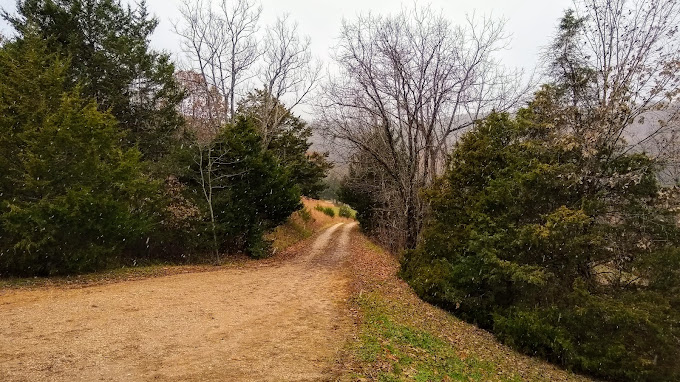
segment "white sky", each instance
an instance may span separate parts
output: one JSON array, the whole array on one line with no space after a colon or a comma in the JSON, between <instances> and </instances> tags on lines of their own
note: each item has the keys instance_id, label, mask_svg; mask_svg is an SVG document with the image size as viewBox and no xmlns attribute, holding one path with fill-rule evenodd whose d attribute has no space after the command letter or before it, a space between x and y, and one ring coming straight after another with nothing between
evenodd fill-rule
<instances>
[{"instance_id":1,"label":"white sky","mask_svg":"<svg viewBox=\"0 0 680 382\"><path fill-rule=\"evenodd\" d=\"M502 55L505 64L514 67L523 67L530 70L535 66L541 48L547 44L553 34L559 18L565 9L571 5L571 0L456 0L419 1L419 5L429 3L437 10L441 9L445 16L455 22L463 21L466 14L490 15L507 19L507 32L512 35L511 46ZM261 22L263 26L272 23L278 15L289 13L292 19L299 22L301 32L311 37L313 53L325 62L329 62L329 53L340 30L340 25L343 18L352 19L358 14L370 11L380 13L394 13L399 11L404 3L409 7L413 2L396 0L261 0L263 11ZM177 11L179 0L147 0L148 8L160 21L152 40L152 44L155 48L164 50L177 54L179 45L178 38L172 31L172 21L180 18ZM15 0L0 0L0 8L11 10L15 8ZM3 20L0 28L4 33L8 33L8 29ZM134 3L134 0L123 0Z\"/></svg>"}]
</instances>

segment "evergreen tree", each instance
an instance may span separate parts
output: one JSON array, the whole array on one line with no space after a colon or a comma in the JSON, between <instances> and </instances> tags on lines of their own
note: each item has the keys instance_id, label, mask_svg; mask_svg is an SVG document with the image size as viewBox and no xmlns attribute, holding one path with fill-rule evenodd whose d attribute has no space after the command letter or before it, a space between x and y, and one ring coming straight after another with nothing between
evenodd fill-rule
<instances>
[{"instance_id":1,"label":"evergreen tree","mask_svg":"<svg viewBox=\"0 0 680 382\"><path fill-rule=\"evenodd\" d=\"M550 112L556 107L553 88L546 88L515 119L503 114L492 114L462 138L452 154L446 175L428 192L433 218L418 249L406 254L401 273L423 298L446 307L462 317L493 330L501 339L525 351L600 377L618 380L675 380L678 376L680 305L677 295L680 284L680 232L677 226L677 216L668 208L666 195L675 190L662 190L656 180L656 167L652 159L643 154L622 154L611 160L607 155L592 157L571 133L555 125Z\"/></svg>"},{"instance_id":2,"label":"evergreen tree","mask_svg":"<svg viewBox=\"0 0 680 382\"><path fill-rule=\"evenodd\" d=\"M310 152L311 145L312 129L300 118L296 116L277 99L260 90L256 90L249 95L240 103L238 113L251 119L255 125L262 140L263 147L271 152L279 161L282 165L287 167L294 181L300 188L303 195L314 198L318 197L325 188L324 179L333 166L328 160L328 153Z\"/></svg>"},{"instance_id":3,"label":"evergreen tree","mask_svg":"<svg viewBox=\"0 0 680 382\"><path fill-rule=\"evenodd\" d=\"M136 9L122 5L119 0L18 0L17 5L18 15L12 15L5 11L3 16L15 28L21 40L37 29L42 37L48 41L48 52L58 53L62 60L70 59L71 64L67 71L67 87L71 89L79 85L82 96L95 100L101 111L110 111L119 123L119 127L127 133L124 139L128 148L137 144L146 159L156 159L167 151L183 121L176 108L184 96L174 78L174 67L168 54L153 52L149 47L150 36L158 24L157 20L150 18L143 0Z\"/></svg>"},{"instance_id":4,"label":"evergreen tree","mask_svg":"<svg viewBox=\"0 0 680 382\"><path fill-rule=\"evenodd\" d=\"M561 21L556 38L547 54L552 82L541 89L529 105L514 116L492 113L461 139L455 147L445 176L428 192L433 218L418 248L406 254L401 273L421 296L493 331L506 342L525 351L603 378L628 381L674 381L680 379L680 235L677 212L679 189L662 187L656 180L662 163L644 152L646 145L627 142L631 125L648 117L658 118L659 131L672 121L668 116L678 90L677 72L667 69L676 65L677 1L653 1L636 3L600 1L574 3L579 11L567 11Z\"/></svg>"},{"instance_id":5,"label":"evergreen tree","mask_svg":"<svg viewBox=\"0 0 680 382\"><path fill-rule=\"evenodd\" d=\"M301 208L300 190L286 165L282 166L272 153L261 146L262 138L257 132L252 121L240 116L234 125L226 125L209 146L200 148L194 160L191 182L194 186L197 204L203 207L204 215L210 219L213 240L217 251L244 251L254 257L264 257L269 255L269 245L264 239L264 234L282 223L295 211Z\"/></svg>"},{"instance_id":6,"label":"evergreen tree","mask_svg":"<svg viewBox=\"0 0 680 382\"><path fill-rule=\"evenodd\" d=\"M0 181L0 274L43 275L81 272L98 269L112 263L127 243L140 238L149 231L153 222L149 209L155 200L156 184L141 175L141 155L137 149L123 149L120 142L124 138L113 115L99 111L96 104L83 98L78 86L67 88L69 65L48 47L49 43L36 33L27 30L22 39L5 45L0 51L0 158L0 171L3 175Z\"/></svg>"}]
</instances>

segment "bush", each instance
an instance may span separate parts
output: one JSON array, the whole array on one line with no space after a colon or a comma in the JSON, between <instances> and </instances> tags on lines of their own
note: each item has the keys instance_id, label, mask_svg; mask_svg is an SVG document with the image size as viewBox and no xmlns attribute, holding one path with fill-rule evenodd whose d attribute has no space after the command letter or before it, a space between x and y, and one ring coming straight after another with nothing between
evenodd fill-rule
<instances>
[{"instance_id":1,"label":"bush","mask_svg":"<svg viewBox=\"0 0 680 382\"><path fill-rule=\"evenodd\" d=\"M303 222L307 223L311 221L312 220L312 216L310 211L306 208L302 208L302 209L298 211L298 214L303 221Z\"/></svg>"},{"instance_id":2,"label":"bush","mask_svg":"<svg viewBox=\"0 0 680 382\"><path fill-rule=\"evenodd\" d=\"M302 195L312 198L318 198L326 187L324 180L333 166L328 159L329 154L316 152L311 149L312 144L309 139L312 135L312 128L303 120L294 114L273 95L261 90L256 90L246 95L239 103L238 114L260 121L276 121L275 125L267 127L269 141L266 149L271 152L281 165L286 167L293 182L299 186ZM276 110L277 118L261 114L270 112Z\"/></svg>"},{"instance_id":3,"label":"bush","mask_svg":"<svg viewBox=\"0 0 680 382\"><path fill-rule=\"evenodd\" d=\"M215 222L214 233L210 216L210 206L204 196L203 182L201 180L201 168L195 165L190 180L194 188L195 203L201 207L205 222L205 237L211 237L210 241L217 239L218 250L225 252L243 251L255 258L267 257L271 243L265 242L264 235L287 220L292 213L302 207L299 188L289 174L285 166L281 166L271 152L263 149L261 139L250 119L239 117L234 125L225 126L212 144L196 155L202 155L204 165L209 161L215 181L212 185L212 199ZM194 157L193 163L202 163Z\"/></svg>"},{"instance_id":4,"label":"bush","mask_svg":"<svg viewBox=\"0 0 680 382\"><path fill-rule=\"evenodd\" d=\"M353 218L353 214L351 209L349 206L345 205L341 205L339 208L339 213L337 214L341 217L348 218Z\"/></svg>"},{"instance_id":5,"label":"bush","mask_svg":"<svg viewBox=\"0 0 680 382\"><path fill-rule=\"evenodd\" d=\"M13 159L0 162L0 171L3 175L0 184L0 274L29 276L78 273L100 269L117 261L121 251L131 243L144 238L157 222L153 214L160 185L143 176L139 150L121 148L122 135L117 129L117 122L110 114L98 111L95 103L84 100L77 90L65 91L67 64L48 52L44 41L36 37L26 37L21 42L7 44L0 53L0 157Z\"/></svg>"},{"instance_id":6,"label":"bush","mask_svg":"<svg viewBox=\"0 0 680 382\"><path fill-rule=\"evenodd\" d=\"M331 217L335 217L335 212L334 208L330 207L324 207L320 205L317 205L315 208L316 210L321 212Z\"/></svg>"},{"instance_id":7,"label":"bush","mask_svg":"<svg viewBox=\"0 0 680 382\"><path fill-rule=\"evenodd\" d=\"M611 156L592 156L554 126L554 118L538 119L533 105L513 118L493 113L463 137L452 154L446 175L426 193L432 208L433 217L418 248L404 255L401 274L420 296L492 331L504 342L526 352L601 378L626 381L671 381L680 379L680 306L678 296L680 280L680 244L676 216L668 208L678 196L660 199L674 190L662 190L657 183L654 163L643 154L617 153Z\"/></svg>"},{"instance_id":8,"label":"bush","mask_svg":"<svg viewBox=\"0 0 680 382\"><path fill-rule=\"evenodd\" d=\"M584 370L597 377L605 379L631 381L677 381L677 360L680 355L677 346L677 331L674 327L680 318L665 300L649 295L631 294L617 298L592 295L579 287L567 297L569 304L558 307L523 308L517 307L509 310L504 314L495 316L493 331L506 343L523 351L578 370Z\"/></svg>"}]
</instances>

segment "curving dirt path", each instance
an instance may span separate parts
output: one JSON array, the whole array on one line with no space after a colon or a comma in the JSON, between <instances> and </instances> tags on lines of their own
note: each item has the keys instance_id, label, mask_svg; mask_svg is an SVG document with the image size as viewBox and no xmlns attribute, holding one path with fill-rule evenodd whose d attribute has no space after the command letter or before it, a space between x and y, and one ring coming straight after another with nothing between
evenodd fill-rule
<instances>
[{"instance_id":1,"label":"curving dirt path","mask_svg":"<svg viewBox=\"0 0 680 382\"><path fill-rule=\"evenodd\" d=\"M322 232L302 254L288 261L213 272L188 274L77 289L58 289L0 292L0 381L314 381L328 379L335 356L343 345L348 327L342 305L348 295L348 278L341 265L346 259L350 231L355 225L340 223Z\"/></svg>"}]
</instances>

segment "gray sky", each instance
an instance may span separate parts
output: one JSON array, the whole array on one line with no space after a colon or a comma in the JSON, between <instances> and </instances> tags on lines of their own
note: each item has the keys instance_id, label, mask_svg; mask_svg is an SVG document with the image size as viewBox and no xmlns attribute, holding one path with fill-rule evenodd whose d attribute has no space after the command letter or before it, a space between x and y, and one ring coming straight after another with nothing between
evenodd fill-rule
<instances>
[{"instance_id":1,"label":"gray sky","mask_svg":"<svg viewBox=\"0 0 680 382\"><path fill-rule=\"evenodd\" d=\"M554 32L558 19L566 8L570 6L572 0L485 0L469 1L433 0L418 2L422 4L430 3L434 9L441 9L446 17L456 23L464 20L466 14L490 15L507 19L507 32L512 35L511 45L508 50L502 53L503 62L509 66L531 69L535 66L540 48L547 44ZM272 23L278 15L289 13L292 19L299 22L301 32L310 36L312 40L313 53L325 62L329 62L329 51L334 44L343 18L352 19L356 14L371 11L379 13L394 13L399 11L403 4L410 5L411 1L387 0L261 0L263 8L262 26ZM179 44L177 36L172 32L172 21L178 19L177 7L180 0L147 0L149 11L160 19L160 24L153 37L152 43L155 48L177 53ZM0 7L14 10L15 0L0 0ZM7 34L7 26L3 23L1 30Z\"/></svg>"}]
</instances>

